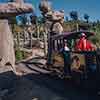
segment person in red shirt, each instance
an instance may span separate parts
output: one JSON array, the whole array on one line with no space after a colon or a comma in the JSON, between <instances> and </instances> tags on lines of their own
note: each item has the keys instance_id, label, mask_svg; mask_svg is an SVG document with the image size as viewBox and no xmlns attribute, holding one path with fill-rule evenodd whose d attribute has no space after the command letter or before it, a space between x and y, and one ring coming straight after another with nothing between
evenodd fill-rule
<instances>
[{"instance_id":1,"label":"person in red shirt","mask_svg":"<svg viewBox=\"0 0 100 100\"><path fill-rule=\"evenodd\" d=\"M79 40L76 44L75 49L78 51L92 51L93 49L92 43L88 40L87 41L86 36L84 32L83 34L82 32L81 37Z\"/></svg>"}]
</instances>

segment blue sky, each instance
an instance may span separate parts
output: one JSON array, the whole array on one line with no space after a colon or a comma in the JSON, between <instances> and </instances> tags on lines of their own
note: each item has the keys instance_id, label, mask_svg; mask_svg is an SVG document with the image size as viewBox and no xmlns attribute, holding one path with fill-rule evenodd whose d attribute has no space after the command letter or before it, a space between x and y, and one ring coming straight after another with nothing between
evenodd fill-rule
<instances>
[{"instance_id":1,"label":"blue sky","mask_svg":"<svg viewBox=\"0 0 100 100\"><path fill-rule=\"evenodd\" d=\"M65 16L68 16L69 18L69 12L73 10L78 11L80 18L81 20L83 17L84 13L86 13L90 16L90 20L92 21L96 21L98 18L100 21L100 10L99 12L100 8L100 5L99 7L100 1L100 0L48 0L52 2L52 5L53 9L58 10L59 10L63 9L65 12ZM24 0L27 2L33 3L33 4L35 7L35 13L38 15L40 15L40 12L38 8L38 3L39 5L40 0ZM0 2L4 1L8 1L6 0L0 0Z\"/></svg>"}]
</instances>

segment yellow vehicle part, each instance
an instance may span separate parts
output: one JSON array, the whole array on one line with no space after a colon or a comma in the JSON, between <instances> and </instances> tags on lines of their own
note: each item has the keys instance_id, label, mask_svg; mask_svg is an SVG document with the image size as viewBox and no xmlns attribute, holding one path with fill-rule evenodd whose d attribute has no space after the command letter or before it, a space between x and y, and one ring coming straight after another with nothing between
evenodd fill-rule
<instances>
[{"instance_id":1,"label":"yellow vehicle part","mask_svg":"<svg viewBox=\"0 0 100 100\"><path fill-rule=\"evenodd\" d=\"M53 61L53 66L59 67L63 67L64 65L63 55L58 52L54 52L52 55Z\"/></svg>"}]
</instances>

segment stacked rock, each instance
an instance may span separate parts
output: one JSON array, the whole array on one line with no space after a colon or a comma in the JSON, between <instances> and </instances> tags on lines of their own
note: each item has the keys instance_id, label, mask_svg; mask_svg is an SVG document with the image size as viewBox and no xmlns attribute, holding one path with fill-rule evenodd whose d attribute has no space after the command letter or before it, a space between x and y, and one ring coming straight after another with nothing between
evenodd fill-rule
<instances>
[{"instance_id":1,"label":"stacked rock","mask_svg":"<svg viewBox=\"0 0 100 100\"><path fill-rule=\"evenodd\" d=\"M30 13L33 12L33 8L31 4L24 3L23 0L16 0L15 2L1 3L0 6L0 65L1 67L5 67L6 68L5 66L8 64L12 66L11 69L12 67L13 71L17 71L15 69L15 56L14 47L13 38L12 31L10 29L10 25L9 27L8 20L10 16L10 18L16 16L20 14L26 13Z\"/></svg>"},{"instance_id":2,"label":"stacked rock","mask_svg":"<svg viewBox=\"0 0 100 100\"><path fill-rule=\"evenodd\" d=\"M49 27L50 33L59 34L61 34L63 31L63 25L62 25L64 21L64 11L63 10L59 11L55 11L50 8L52 8L50 2L49 2L46 0L42 0L42 1L39 6L40 10L42 13L42 14L46 21L44 21L48 24L49 22ZM47 24L46 26L48 26Z\"/></svg>"}]
</instances>

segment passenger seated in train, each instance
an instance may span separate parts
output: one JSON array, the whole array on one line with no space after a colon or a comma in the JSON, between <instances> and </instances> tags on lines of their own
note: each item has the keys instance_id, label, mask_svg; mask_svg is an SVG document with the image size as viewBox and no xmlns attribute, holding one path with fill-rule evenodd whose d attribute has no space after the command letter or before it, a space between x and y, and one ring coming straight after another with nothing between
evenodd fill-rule
<instances>
[{"instance_id":1,"label":"passenger seated in train","mask_svg":"<svg viewBox=\"0 0 100 100\"><path fill-rule=\"evenodd\" d=\"M86 39L86 37L85 33L82 33L80 39L76 42L75 49L77 51L93 51L94 49L93 45L92 44L89 40Z\"/></svg>"},{"instance_id":2,"label":"passenger seated in train","mask_svg":"<svg viewBox=\"0 0 100 100\"><path fill-rule=\"evenodd\" d=\"M71 70L75 72L82 72L84 69L84 65L81 64L79 57L75 55L75 56L72 57L72 59Z\"/></svg>"},{"instance_id":3,"label":"passenger seated in train","mask_svg":"<svg viewBox=\"0 0 100 100\"><path fill-rule=\"evenodd\" d=\"M86 56L86 63L88 70L88 71L93 72L95 72L97 68L96 57L95 55L89 54L87 55Z\"/></svg>"},{"instance_id":4,"label":"passenger seated in train","mask_svg":"<svg viewBox=\"0 0 100 100\"><path fill-rule=\"evenodd\" d=\"M63 46L60 50L60 52L66 51L70 51L70 48L68 46L67 40L64 40L64 42Z\"/></svg>"},{"instance_id":5,"label":"passenger seated in train","mask_svg":"<svg viewBox=\"0 0 100 100\"><path fill-rule=\"evenodd\" d=\"M68 46L67 41L64 43L64 50L66 51L70 51L70 50Z\"/></svg>"},{"instance_id":6,"label":"passenger seated in train","mask_svg":"<svg viewBox=\"0 0 100 100\"><path fill-rule=\"evenodd\" d=\"M67 41L64 41L64 46L61 51L62 51L63 56L64 60L64 75L65 75L69 76L71 72L70 67L70 51L69 53L70 50L68 46Z\"/></svg>"}]
</instances>

